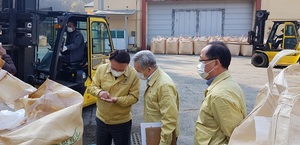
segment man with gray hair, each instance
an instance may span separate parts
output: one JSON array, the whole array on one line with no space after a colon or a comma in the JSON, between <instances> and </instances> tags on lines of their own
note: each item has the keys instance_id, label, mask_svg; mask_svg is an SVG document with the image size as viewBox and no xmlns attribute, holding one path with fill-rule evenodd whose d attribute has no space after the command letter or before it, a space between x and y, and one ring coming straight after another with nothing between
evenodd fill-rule
<instances>
[{"instance_id":1,"label":"man with gray hair","mask_svg":"<svg viewBox=\"0 0 300 145\"><path fill-rule=\"evenodd\" d=\"M171 145L172 141L176 140L180 132L179 127L178 115L179 109L179 99L177 90L175 84L171 78L161 69L157 65L156 60L154 55L151 51L147 50L143 50L136 53L133 57L134 67L137 72L138 77L143 80L147 80L147 87L144 94L144 122L161 122L162 124L161 128L160 141L159 145ZM173 139L173 133L177 135Z\"/></svg>"}]
</instances>

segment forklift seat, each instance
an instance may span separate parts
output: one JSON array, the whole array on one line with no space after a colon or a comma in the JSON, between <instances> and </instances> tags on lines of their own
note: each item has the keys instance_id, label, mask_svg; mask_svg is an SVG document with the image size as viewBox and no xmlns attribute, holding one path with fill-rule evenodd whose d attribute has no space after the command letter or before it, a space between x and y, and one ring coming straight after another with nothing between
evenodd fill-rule
<instances>
[{"instance_id":1,"label":"forklift seat","mask_svg":"<svg viewBox=\"0 0 300 145\"><path fill-rule=\"evenodd\" d=\"M87 67L88 58L86 57L88 57L87 52L87 42L85 42L84 54L84 58L81 60L73 62L65 63L63 65L63 69L68 69L66 70L71 71L83 69L86 67Z\"/></svg>"},{"instance_id":2,"label":"forklift seat","mask_svg":"<svg viewBox=\"0 0 300 145\"><path fill-rule=\"evenodd\" d=\"M87 61L87 59L85 58L81 61L79 61L67 63L63 63L63 70L65 70L72 71L81 69L86 65Z\"/></svg>"}]
</instances>

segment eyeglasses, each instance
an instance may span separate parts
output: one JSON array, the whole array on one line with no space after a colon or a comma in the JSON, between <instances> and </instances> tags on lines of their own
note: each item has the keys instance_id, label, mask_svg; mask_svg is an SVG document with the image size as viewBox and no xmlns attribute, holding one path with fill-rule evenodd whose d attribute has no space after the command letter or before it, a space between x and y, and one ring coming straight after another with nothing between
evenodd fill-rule
<instances>
[{"instance_id":1,"label":"eyeglasses","mask_svg":"<svg viewBox=\"0 0 300 145\"><path fill-rule=\"evenodd\" d=\"M218 59L216 58L209 58L211 59L200 60L199 58L199 62L201 62L213 60Z\"/></svg>"}]
</instances>

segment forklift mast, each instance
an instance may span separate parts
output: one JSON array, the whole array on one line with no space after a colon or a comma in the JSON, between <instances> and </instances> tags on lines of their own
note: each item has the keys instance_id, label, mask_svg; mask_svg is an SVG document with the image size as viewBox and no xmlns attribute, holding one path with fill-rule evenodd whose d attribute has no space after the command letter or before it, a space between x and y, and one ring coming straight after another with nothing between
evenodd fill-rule
<instances>
[{"instance_id":1,"label":"forklift mast","mask_svg":"<svg viewBox=\"0 0 300 145\"><path fill-rule=\"evenodd\" d=\"M12 57L17 69L15 76L23 81L32 85L38 88L46 79L50 79L70 88L75 90L84 96L84 107L93 104L97 101L97 97L93 96L87 92L86 87L91 85L93 76L95 75L96 69L100 64L108 63L109 55L114 49L114 47L108 23L104 16L100 16L84 14L73 12L57 11L53 11L50 9L38 9L38 0L0 0L0 28L0 41L7 52ZM84 58L78 62L59 62L61 53L60 49L64 47L68 36L67 29L67 23L71 20L77 21L77 28L82 34L86 45L83 52ZM59 63L61 66L57 67Z\"/></svg>"},{"instance_id":2,"label":"forklift mast","mask_svg":"<svg viewBox=\"0 0 300 145\"><path fill-rule=\"evenodd\" d=\"M259 49L263 49L264 47L264 43L265 25L266 21L268 18L269 14L270 13L265 10L260 10L256 11L254 27L253 26L253 30L248 32L248 42L249 44L253 44L253 49L255 50Z\"/></svg>"},{"instance_id":3,"label":"forklift mast","mask_svg":"<svg viewBox=\"0 0 300 145\"><path fill-rule=\"evenodd\" d=\"M39 6L38 0L0 0L2 5L0 13L0 41L3 45L7 52L12 58L16 66L17 70L16 76L22 80L27 82L29 75L34 74L34 67L36 50L38 43L38 30L37 28L39 19L37 15L29 11L34 11L38 9L38 4Z\"/></svg>"},{"instance_id":4,"label":"forklift mast","mask_svg":"<svg viewBox=\"0 0 300 145\"><path fill-rule=\"evenodd\" d=\"M253 39L258 43L256 44L263 44L264 42L265 25L265 23L268 18L269 14L270 13L265 10L259 10L261 11L257 11L256 14L255 24L254 28L255 32L255 36L253 36L257 39Z\"/></svg>"},{"instance_id":5,"label":"forklift mast","mask_svg":"<svg viewBox=\"0 0 300 145\"><path fill-rule=\"evenodd\" d=\"M36 10L40 8L38 8L39 6L39 0L1 0L2 2L2 10L5 9L9 9L16 8L18 10Z\"/></svg>"}]
</instances>

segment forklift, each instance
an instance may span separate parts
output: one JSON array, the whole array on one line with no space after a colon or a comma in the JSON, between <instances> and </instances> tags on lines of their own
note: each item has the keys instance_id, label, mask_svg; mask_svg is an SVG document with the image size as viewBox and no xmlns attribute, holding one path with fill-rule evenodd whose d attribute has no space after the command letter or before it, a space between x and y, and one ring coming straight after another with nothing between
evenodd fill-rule
<instances>
[{"instance_id":1,"label":"forklift","mask_svg":"<svg viewBox=\"0 0 300 145\"><path fill-rule=\"evenodd\" d=\"M17 73L15 76L25 82L37 87L41 85L46 79L50 79L75 90L82 94L84 98L84 107L94 104L98 98L87 93L86 87L92 83L92 79L98 66L101 64L109 62L109 55L114 49L113 41L112 40L108 23L104 16L99 16L59 11L55 11L38 9L38 0L0 0L2 5L0 13L0 41L7 52L12 57L17 69ZM62 64L62 69L57 69L59 57L66 40L67 32L67 22L71 20L77 22L77 28L83 35L86 46L83 60L76 63ZM42 45L41 40L46 40Z\"/></svg>"},{"instance_id":2,"label":"forklift","mask_svg":"<svg viewBox=\"0 0 300 145\"><path fill-rule=\"evenodd\" d=\"M265 10L257 10L255 18L255 22L253 30L248 32L248 43L253 46L251 62L255 67L267 67L274 57L278 52L285 49L289 49L298 50L299 52L284 57L277 62L276 66L286 66L297 63L299 60L300 55L299 36L298 30L299 30L299 21L273 21L273 25L267 37L266 43L264 42L265 34L265 23L270 13Z\"/></svg>"}]
</instances>

